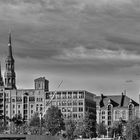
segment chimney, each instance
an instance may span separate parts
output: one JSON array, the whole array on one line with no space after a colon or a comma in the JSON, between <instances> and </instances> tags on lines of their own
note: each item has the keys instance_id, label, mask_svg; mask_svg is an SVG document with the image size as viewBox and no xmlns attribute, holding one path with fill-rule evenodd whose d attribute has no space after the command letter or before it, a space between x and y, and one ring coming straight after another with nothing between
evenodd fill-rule
<instances>
[{"instance_id":1,"label":"chimney","mask_svg":"<svg viewBox=\"0 0 140 140\"><path fill-rule=\"evenodd\" d=\"M101 94L101 100L103 100L104 96L105 95Z\"/></svg>"}]
</instances>

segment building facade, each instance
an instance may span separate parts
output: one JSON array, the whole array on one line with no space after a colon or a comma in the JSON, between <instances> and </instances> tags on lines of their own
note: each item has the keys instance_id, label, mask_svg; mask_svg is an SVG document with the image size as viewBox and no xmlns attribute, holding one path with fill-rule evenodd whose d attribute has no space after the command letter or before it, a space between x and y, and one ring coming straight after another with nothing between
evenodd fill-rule
<instances>
[{"instance_id":1,"label":"building facade","mask_svg":"<svg viewBox=\"0 0 140 140\"><path fill-rule=\"evenodd\" d=\"M136 118L134 117L139 117L139 104L127 96L123 93L120 95L114 95L104 96L102 93L101 96L96 96L95 101L96 99L96 113L97 117L96 119L97 123L104 123L107 127L111 127L115 121L119 121L121 119L125 121L126 121Z\"/></svg>"},{"instance_id":2,"label":"building facade","mask_svg":"<svg viewBox=\"0 0 140 140\"><path fill-rule=\"evenodd\" d=\"M34 89L17 89L16 84L16 83L15 62L12 51L11 34L10 32L9 37L8 50L8 54L5 61L5 66L4 81L3 83L3 78L1 72L1 67L0 70L0 117L4 117L4 119L7 117L11 119L12 118L17 114L21 114L23 118L27 121L31 119L35 112L42 114L46 113L46 109L52 105L57 106L61 109L64 118L67 119L71 117L78 120L83 118L85 115L85 111L93 112L96 120L96 104L94 100L95 98L95 94L82 90L68 91L57 91L57 93L53 91L49 91L49 81L44 78L46 77L41 77L34 80Z\"/></svg>"},{"instance_id":3,"label":"building facade","mask_svg":"<svg viewBox=\"0 0 140 140\"><path fill-rule=\"evenodd\" d=\"M75 120L79 120L84 118L86 112L91 112L95 115L94 116L96 120L96 109L95 94L89 92L84 90L75 90L71 91L57 91L57 92L52 101L50 105L58 106L62 113L65 119L65 120L71 118ZM46 106L48 106L49 101L54 94L54 92L52 91L48 92L47 91L46 98Z\"/></svg>"}]
</instances>

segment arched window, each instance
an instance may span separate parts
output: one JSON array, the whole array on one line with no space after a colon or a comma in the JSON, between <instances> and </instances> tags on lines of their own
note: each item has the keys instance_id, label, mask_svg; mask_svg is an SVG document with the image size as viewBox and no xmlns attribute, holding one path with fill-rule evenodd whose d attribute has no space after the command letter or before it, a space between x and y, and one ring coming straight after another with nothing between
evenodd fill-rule
<instances>
[{"instance_id":1,"label":"arched window","mask_svg":"<svg viewBox=\"0 0 140 140\"><path fill-rule=\"evenodd\" d=\"M133 119L133 104L130 104L128 108L129 110L129 119Z\"/></svg>"}]
</instances>

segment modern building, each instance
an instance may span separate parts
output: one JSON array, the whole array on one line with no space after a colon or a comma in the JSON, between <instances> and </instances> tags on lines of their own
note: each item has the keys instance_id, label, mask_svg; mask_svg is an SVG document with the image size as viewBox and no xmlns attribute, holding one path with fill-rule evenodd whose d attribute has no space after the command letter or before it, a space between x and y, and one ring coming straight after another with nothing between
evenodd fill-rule
<instances>
[{"instance_id":1,"label":"modern building","mask_svg":"<svg viewBox=\"0 0 140 140\"><path fill-rule=\"evenodd\" d=\"M104 123L107 127L111 127L115 121L119 121L121 119L125 121L126 121L136 118L134 117L139 117L139 104L127 96L123 93L120 95L105 95L101 94L101 96L97 96L95 97L96 103L96 113L97 117L96 119L97 123Z\"/></svg>"},{"instance_id":2,"label":"modern building","mask_svg":"<svg viewBox=\"0 0 140 140\"><path fill-rule=\"evenodd\" d=\"M72 118L75 120L79 120L85 117L85 114L88 110L88 112L92 112L94 115L96 120L96 109L95 94L89 92L84 90L73 90L71 91L57 91L57 92L52 101L50 105L58 106L61 110L65 119ZM54 93L55 92L51 91L46 94L46 106L47 106L49 101L54 94Z\"/></svg>"},{"instance_id":3,"label":"modern building","mask_svg":"<svg viewBox=\"0 0 140 140\"><path fill-rule=\"evenodd\" d=\"M44 78L46 77L41 77L34 80L34 89L17 89L16 84L16 83L15 62L12 51L11 33L10 35L9 33L8 54L8 55L5 61L5 66L4 81L3 83L3 78L1 72L1 67L0 70L0 116L5 118L6 116L10 118L11 118L17 114L21 114L24 119L29 121L36 111L37 112L43 114L50 105L54 105L59 107L61 110L63 114L65 119L71 117L74 119L79 119L84 117L86 111L93 112L96 120L96 104L94 100L95 96L96 95L83 90L71 91L57 91L56 95L55 92L53 91L49 91L49 81ZM51 102L49 101L52 100Z\"/></svg>"}]
</instances>

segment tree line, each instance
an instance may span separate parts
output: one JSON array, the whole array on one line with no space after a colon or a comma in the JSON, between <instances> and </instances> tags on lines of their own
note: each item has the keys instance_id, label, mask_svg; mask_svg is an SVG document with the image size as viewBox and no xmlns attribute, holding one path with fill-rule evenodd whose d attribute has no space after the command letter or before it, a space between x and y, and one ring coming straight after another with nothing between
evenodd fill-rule
<instances>
[{"instance_id":1,"label":"tree line","mask_svg":"<svg viewBox=\"0 0 140 140\"><path fill-rule=\"evenodd\" d=\"M50 135L54 136L56 135L60 135L66 138L66 136L68 140L72 140L78 137L89 138L96 137L96 121L94 117L94 114L89 112L86 112L84 118L79 120L79 121L72 119L71 115L68 119L64 119L60 109L59 108L55 106L51 106L47 111L45 115L42 116L42 115L37 112L36 112L28 122L23 119L25 118L22 118L21 114L16 114L12 119L6 118L5 117L5 122L7 122L8 123L3 123L3 119L0 120L0 133L22 134L41 135Z\"/></svg>"}]
</instances>

